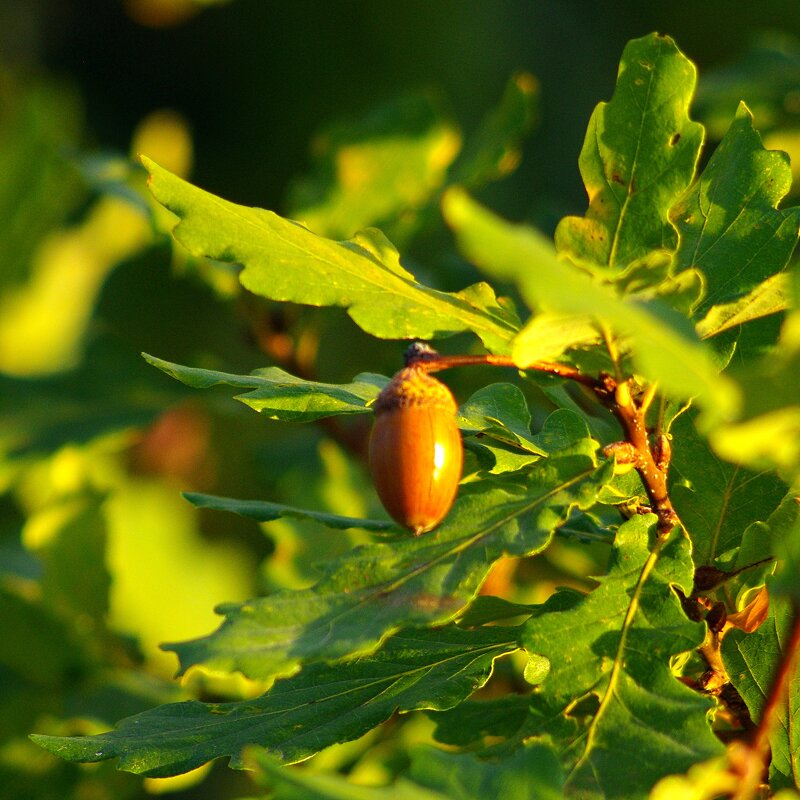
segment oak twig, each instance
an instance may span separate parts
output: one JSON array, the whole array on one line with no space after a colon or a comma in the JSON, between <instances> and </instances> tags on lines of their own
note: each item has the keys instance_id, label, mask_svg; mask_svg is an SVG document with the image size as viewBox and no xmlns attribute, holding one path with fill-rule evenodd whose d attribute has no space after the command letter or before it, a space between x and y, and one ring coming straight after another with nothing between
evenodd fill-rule
<instances>
[{"instance_id":1,"label":"oak twig","mask_svg":"<svg viewBox=\"0 0 800 800\"><path fill-rule=\"evenodd\" d=\"M769 738L776 725L779 711L788 693L789 685L795 670L800 649L800 611L796 602L793 606L791 632L780 663L773 679L759 723L750 742L742 745L730 754L731 766L740 778L740 784L732 800L750 800L758 795L759 788L765 779L765 772L770 760L770 751Z\"/></svg>"}]
</instances>

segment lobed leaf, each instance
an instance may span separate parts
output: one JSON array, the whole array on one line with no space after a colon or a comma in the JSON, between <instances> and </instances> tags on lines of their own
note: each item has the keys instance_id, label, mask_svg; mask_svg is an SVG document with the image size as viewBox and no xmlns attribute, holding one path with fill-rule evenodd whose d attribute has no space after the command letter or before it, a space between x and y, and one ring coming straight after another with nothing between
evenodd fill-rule
<instances>
[{"instance_id":1,"label":"lobed leaf","mask_svg":"<svg viewBox=\"0 0 800 800\"><path fill-rule=\"evenodd\" d=\"M258 698L226 703L181 702L164 705L123 720L114 731L93 736L67 737L35 735L34 741L68 761L93 762L119 757L119 768L159 778L186 772L218 757L229 756L233 767L242 767L242 749L256 743L286 764L303 760L330 745L357 738L399 711L452 708L489 680L495 659L516 649L518 629L494 627L466 631L453 625L435 630L406 630L393 636L374 655L334 665L314 664L290 678L276 682L270 691Z\"/></svg>"},{"instance_id":2,"label":"lobed leaf","mask_svg":"<svg viewBox=\"0 0 800 800\"><path fill-rule=\"evenodd\" d=\"M261 368L248 375L240 375L174 364L147 354L143 354L146 361L188 386L195 388L207 388L221 384L251 389L247 393L239 395L235 398L271 418L285 421L310 422L327 416L369 412L371 404L387 381L385 377L365 373L357 376L351 384L329 384L305 380L276 367Z\"/></svg>"},{"instance_id":3,"label":"lobed leaf","mask_svg":"<svg viewBox=\"0 0 800 800\"><path fill-rule=\"evenodd\" d=\"M531 472L524 486L498 487L461 496L443 525L422 537L361 546L327 566L324 576L313 587L299 591L280 591L272 595L219 609L227 617L218 630L205 638L163 646L179 655L182 672L195 663L227 671L239 670L251 678L265 678L293 672L302 664L336 660L375 650L379 643L402 625L437 625L453 618L470 602L494 561L506 555L527 556L542 550L573 507L588 507L610 475L611 465L596 468L593 459L584 455L553 455Z\"/></svg>"},{"instance_id":4,"label":"lobed leaf","mask_svg":"<svg viewBox=\"0 0 800 800\"><path fill-rule=\"evenodd\" d=\"M796 245L800 231L800 207L778 210L777 205L791 188L792 178L788 157L784 152L766 150L753 126L751 114L744 104L740 104L734 121L697 182L671 212L680 233L680 246L676 255L679 267L693 267L703 272L707 292L699 310L706 311L713 305L728 303L752 291L761 283L785 267Z\"/></svg>"},{"instance_id":5,"label":"lobed leaf","mask_svg":"<svg viewBox=\"0 0 800 800\"><path fill-rule=\"evenodd\" d=\"M555 236L557 249L578 263L618 269L656 249L676 249L678 234L669 219L669 209L691 182L703 137L703 126L689 119L688 108L696 82L696 69L669 37L652 34L627 43L622 56L614 94L610 102L599 104L592 115L578 165L590 200L585 217L566 217L558 226Z\"/></svg>"},{"instance_id":6,"label":"lobed leaf","mask_svg":"<svg viewBox=\"0 0 800 800\"><path fill-rule=\"evenodd\" d=\"M566 793L590 797L644 798L657 780L667 774L685 772L692 764L723 751L708 725L708 713L714 702L682 685L670 671L670 657L693 649L703 641L704 627L687 619L670 587L676 585L689 592L694 579L689 541L676 527L666 541L656 543L654 515L632 517L618 529L608 574L592 593L562 609L550 603L524 625L521 643L531 653L548 658L551 672L533 694L526 735L547 736L553 741L567 770Z\"/></svg>"},{"instance_id":7,"label":"lobed leaf","mask_svg":"<svg viewBox=\"0 0 800 800\"><path fill-rule=\"evenodd\" d=\"M150 173L150 188L157 200L181 218L172 234L192 254L244 265L240 277L242 285L255 294L274 300L321 306L342 306L362 329L376 337L432 339L472 330L489 350L504 351L516 331L507 314L488 286L470 287L459 293L447 293L421 285L400 263L396 248L377 230L368 228L347 241L337 242L315 234L297 222L284 219L270 211L235 205L189 184L143 156L142 161Z\"/></svg>"},{"instance_id":8,"label":"lobed leaf","mask_svg":"<svg viewBox=\"0 0 800 800\"><path fill-rule=\"evenodd\" d=\"M508 694L487 700L467 700L448 710L427 714L436 725L434 736L437 741L449 745L464 747L484 743L486 737L498 737L509 739L522 729L528 713L529 699L527 695Z\"/></svg>"}]
</instances>

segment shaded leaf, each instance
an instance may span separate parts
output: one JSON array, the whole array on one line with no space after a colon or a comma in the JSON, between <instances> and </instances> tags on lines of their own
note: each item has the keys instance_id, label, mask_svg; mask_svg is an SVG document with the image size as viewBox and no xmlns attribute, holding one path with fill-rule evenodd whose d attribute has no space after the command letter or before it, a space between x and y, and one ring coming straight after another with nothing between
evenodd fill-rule
<instances>
[{"instance_id":1,"label":"shaded leaf","mask_svg":"<svg viewBox=\"0 0 800 800\"><path fill-rule=\"evenodd\" d=\"M431 533L409 539L361 546L330 564L321 580L308 590L280 592L239 605L227 605L218 610L227 617L220 628L208 637L164 647L179 655L182 671L195 663L227 671L239 670L249 677L265 678L294 671L301 664L335 660L374 650L380 641L402 625L433 625L453 619L473 597L494 561L505 555L531 555L545 547L556 528L565 521L572 506L588 507L607 478L608 466L596 470L592 459L582 455L552 456L531 472L526 485L507 489L495 488L461 496L443 524Z\"/></svg>"},{"instance_id":2,"label":"shaded leaf","mask_svg":"<svg viewBox=\"0 0 800 800\"><path fill-rule=\"evenodd\" d=\"M494 383L480 389L459 409L457 424L465 434L482 433L491 438L518 446L531 453L544 456L546 452L536 444L530 430L531 417L524 394L517 386L507 383ZM581 435L588 436L585 430Z\"/></svg>"},{"instance_id":3,"label":"shaded leaf","mask_svg":"<svg viewBox=\"0 0 800 800\"><path fill-rule=\"evenodd\" d=\"M436 724L435 739L444 744L459 746L465 746L482 743L485 737L501 737L505 739L511 738L521 728L526 720L530 701L528 695L508 694L503 696L486 700L468 700L448 710L428 714Z\"/></svg>"},{"instance_id":4,"label":"shaded leaf","mask_svg":"<svg viewBox=\"0 0 800 800\"><path fill-rule=\"evenodd\" d=\"M528 73L518 73L511 77L498 105L487 114L476 131L467 138L463 150L451 171L451 181L470 187L477 187L506 176L516 168L521 156L521 144L533 122L538 107L539 89L536 79Z\"/></svg>"},{"instance_id":5,"label":"shaded leaf","mask_svg":"<svg viewBox=\"0 0 800 800\"><path fill-rule=\"evenodd\" d=\"M752 110L758 125L761 129L797 125L796 111L787 100L800 83L800 42L784 30L754 30L749 42L733 60L705 69L698 87L695 109L714 139L720 140L729 128L731 112L743 99Z\"/></svg>"},{"instance_id":6,"label":"shaded leaf","mask_svg":"<svg viewBox=\"0 0 800 800\"><path fill-rule=\"evenodd\" d=\"M693 763L721 752L722 747L711 732L707 716L713 702L682 685L670 671L670 657L693 649L703 640L704 626L687 620L670 586L677 585L690 592L694 573L689 542L676 527L666 541L656 542L654 515L633 517L618 529L608 574L597 589L565 610L549 611L547 605L523 627L522 643L529 652L544 656L551 662L550 674L533 693L527 735L549 735L559 751L567 771L566 794L575 793L583 797L645 797L655 781L667 774L685 772Z\"/></svg>"},{"instance_id":7,"label":"shaded leaf","mask_svg":"<svg viewBox=\"0 0 800 800\"><path fill-rule=\"evenodd\" d=\"M774 473L765 471L756 472L720 459L711 449L706 440L697 433L690 415L685 414L678 418L672 428L673 450L671 469L674 484L670 491L674 506L692 541L695 564L710 565L718 559L721 565L731 565L741 544L744 532L754 522L768 519L782 502L786 492L786 486Z\"/></svg>"},{"instance_id":8,"label":"shaded leaf","mask_svg":"<svg viewBox=\"0 0 800 800\"><path fill-rule=\"evenodd\" d=\"M406 630L392 637L372 656L333 665L310 665L293 677L276 682L270 691L256 699L225 703L184 702L164 705L123 720L113 732L87 737L59 737L36 735L34 741L68 761L91 762L120 757L119 768L156 777L180 774L221 756L231 757L231 766L242 767L241 751L247 744L259 744L286 763L298 762L333 744L357 738L399 711L448 708L463 700L489 679L494 659L516 649L518 629L496 627L467 631L453 626L435 630Z\"/></svg>"},{"instance_id":9,"label":"shaded leaf","mask_svg":"<svg viewBox=\"0 0 800 800\"><path fill-rule=\"evenodd\" d=\"M488 798L535 798L539 800L562 800L564 777L556 756L551 748L541 743L531 743L520 747L507 757L498 760L484 761L471 754L456 754L428 747L418 749L412 757L411 776L421 784L441 792L448 797L463 800L484 800Z\"/></svg>"},{"instance_id":10,"label":"shaded leaf","mask_svg":"<svg viewBox=\"0 0 800 800\"><path fill-rule=\"evenodd\" d=\"M246 751L245 768L255 771L255 781L270 790L269 798L276 800L452 800L445 796L422 787L404 778L400 778L388 786L375 787L355 784L343 776L335 774L319 774L298 768L285 768L261 749L251 747Z\"/></svg>"},{"instance_id":11,"label":"shaded leaf","mask_svg":"<svg viewBox=\"0 0 800 800\"><path fill-rule=\"evenodd\" d=\"M355 322L367 332L377 337L430 339L473 330L490 350L505 350L515 330L489 287L449 294L420 285L401 265L397 251L381 232L371 228L342 243L318 236L296 222L286 220L269 211L235 205L187 183L147 159L142 159L151 176L149 186L157 200L176 214L181 220L172 233L191 254L242 264L244 268L240 276L243 286L253 293L274 300L321 306L344 306Z\"/></svg>"},{"instance_id":12,"label":"shaded leaf","mask_svg":"<svg viewBox=\"0 0 800 800\"><path fill-rule=\"evenodd\" d=\"M628 43L622 55L614 96L610 102L599 104L592 115L579 161L581 173L589 198L589 208L585 217L566 217L555 232L558 251L581 263L618 269L658 248L676 249L679 238L668 217L670 207L691 182L703 137L703 126L689 119L688 108L696 81L696 69L669 37L652 34Z\"/></svg>"},{"instance_id":13,"label":"shaded leaf","mask_svg":"<svg viewBox=\"0 0 800 800\"><path fill-rule=\"evenodd\" d=\"M0 174L4 175L0 189L0 261L3 265L0 275L0 285L5 289L21 284L28 276L34 253L45 236L63 224L83 199L78 172L66 157L66 153L76 148L80 137L82 111L75 90L67 85L29 79L23 80L4 67L0 73Z\"/></svg>"},{"instance_id":14,"label":"shaded leaf","mask_svg":"<svg viewBox=\"0 0 800 800\"><path fill-rule=\"evenodd\" d=\"M140 359L116 341L102 337L91 343L80 367L62 374L32 378L17 378L0 374L0 455L11 460L53 452L66 444L82 444L106 433L149 424L167 406L186 395L185 390L167 381L143 364Z\"/></svg>"},{"instance_id":15,"label":"shaded leaf","mask_svg":"<svg viewBox=\"0 0 800 800\"><path fill-rule=\"evenodd\" d=\"M792 180L788 157L785 153L765 150L758 134L753 128L750 112L741 104L734 121L697 182L673 209L672 215L681 237L677 258L679 266L698 268L705 276L706 294L700 309L705 311L715 304L727 303L755 289L760 283L783 269L795 247L800 229L800 208L778 210L777 205L790 188Z\"/></svg>"}]
</instances>

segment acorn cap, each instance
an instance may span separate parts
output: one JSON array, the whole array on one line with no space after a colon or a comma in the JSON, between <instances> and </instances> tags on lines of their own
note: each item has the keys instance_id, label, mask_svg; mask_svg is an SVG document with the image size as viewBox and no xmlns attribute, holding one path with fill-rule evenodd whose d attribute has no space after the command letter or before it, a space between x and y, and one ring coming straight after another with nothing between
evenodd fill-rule
<instances>
[{"instance_id":1,"label":"acorn cap","mask_svg":"<svg viewBox=\"0 0 800 800\"><path fill-rule=\"evenodd\" d=\"M413 363L395 374L391 380L378 396L373 407L376 413L412 406L426 406L430 408L440 408L455 414L458 408L457 404L450 390L442 382L431 376L417 364Z\"/></svg>"}]
</instances>

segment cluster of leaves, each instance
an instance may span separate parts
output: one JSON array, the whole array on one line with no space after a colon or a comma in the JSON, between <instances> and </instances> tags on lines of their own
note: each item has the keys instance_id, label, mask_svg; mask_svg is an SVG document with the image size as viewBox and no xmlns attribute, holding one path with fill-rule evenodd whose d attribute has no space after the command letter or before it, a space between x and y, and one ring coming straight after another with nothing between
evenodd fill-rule
<instances>
[{"instance_id":1,"label":"cluster of leaves","mask_svg":"<svg viewBox=\"0 0 800 800\"><path fill-rule=\"evenodd\" d=\"M370 530L374 539L326 562L316 583L221 607L225 620L214 634L165 647L178 655L182 673L192 668L239 673L272 686L259 697L231 702L170 703L128 718L110 732L88 737L36 736L38 743L70 761L93 762L118 757L121 768L150 776L176 775L226 755L234 767L251 766L280 797L646 796L661 779L710 763L702 779L727 771L719 731L741 734L719 698L696 688L707 665L694 651L710 644L705 623L688 617L679 598L695 598L695 570L702 565L730 574L708 596L738 612L766 582L770 598L768 624L730 630L713 645L734 690L757 722L797 597L790 570L800 561L798 508L792 491L800 475L800 407L793 374L800 351L800 293L797 276L786 270L800 232L800 208L777 208L792 182L786 155L765 149L743 104L701 173L696 174L705 130L688 116L695 85L695 68L667 37L653 35L630 42L623 55L614 96L593 113L579 163L590 202L585 216L564 218L552 243L531 227L507 223L478 204L464 190L501 172L529 115L530 84L518 78L482 132L457 160L453 134L401 109L427 137L409 139L410 180L380 166L380 156L329 137L321 176L297 188L297 206L313 227L212 196L145 158L154 197L180 219L173 236L194 256L241 264L240 282L252 293L272 301L343 307L358 327L375 337L429 339L471 333L492 353L512 355L526 386L536 385L555 408L534 435L526 395L515 384L493 383L479 390L461 407L459 422L472 455L459 499L443 525L414 539L385 522L311 511L274 503L190 493L190 502L263 521L300 517L331 528ZM657 394L651 409L653 429L672 438L671 493L683 524L662 538L646 505L645 490L635 472L623 472L600 448L621 437L613 419L584 396L524 368L540 359L557 359L594 376L605 370ZM340 415L365 415L387 377L361 373L346 385L307 380L273 366L244 376L147 358L152 364L191 387L234 386L242 403L272 419L307 422ZM405 778L387 789L356 788L340 779L278 768L363 735L393 715L420 710L431 715L437 740L468 752L419 749ZM607 542L609 567L590 592L559 588L541 605L478 594L496 561L539 555L557 536ZM401 264L398 251L384 233L368 227L342 242L326 237L377 223L400 239L427 225L439 203L465 257L499 284L514 288L531 313L527 320L486 282L452 293L428 288ZM794 787L800 744L792 720L797 697L791 693L772 737L771 788ZM506 696L472 696L491 679L496 660L525 651L528 664ZM348 187L376 195L374 217L348 202ZM403 191L386 194L381 180Z\"/></svg>"}]
</instances>

